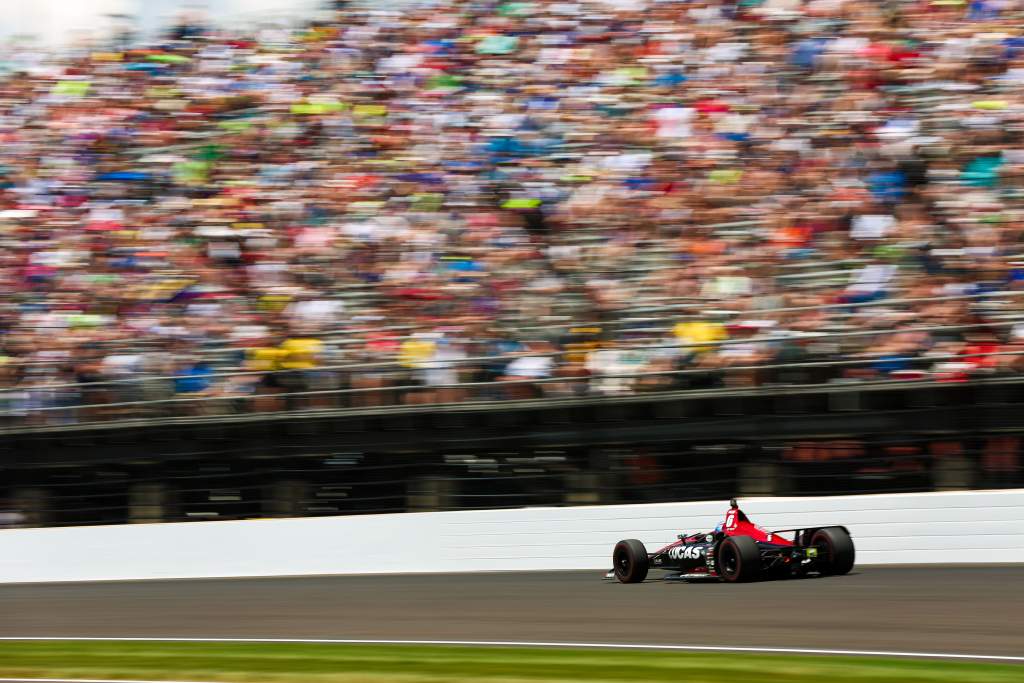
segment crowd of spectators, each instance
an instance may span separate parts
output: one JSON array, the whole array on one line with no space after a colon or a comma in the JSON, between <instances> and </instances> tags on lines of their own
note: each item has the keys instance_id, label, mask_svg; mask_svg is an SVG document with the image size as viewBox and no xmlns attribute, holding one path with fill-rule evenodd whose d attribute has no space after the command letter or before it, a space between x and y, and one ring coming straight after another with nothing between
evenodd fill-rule
<instances>
[{"instance_id":1,"label":"crowd of spectators","mask_svg":"<svg viewBox=\"0 0 1024 683\"><path fill-rule=\"evenodd\" d=\"M1014 370L1024 361L1024 250L1024 4L1019 0L435 1L408 5L340 7L331 21L242 32L185 22L156 45L97 45L53 52L10 46L0 61L0 410L15 420L61 422L123 415L262 410L598 394L780 382L939 377ZM812 363L796 375L778 365Z\"/></svg>"}]
</instances>

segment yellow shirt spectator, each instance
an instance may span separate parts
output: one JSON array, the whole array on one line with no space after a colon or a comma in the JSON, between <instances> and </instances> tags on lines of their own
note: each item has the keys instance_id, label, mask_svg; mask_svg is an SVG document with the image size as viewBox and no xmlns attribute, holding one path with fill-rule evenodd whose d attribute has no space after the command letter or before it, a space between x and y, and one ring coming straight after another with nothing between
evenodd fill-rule
<instances>
[{"instance_id":1,"label":"yellow shirt spectator","mask_svg":"<svg viewBox=\"0 0 1024 683\"><path fill-rule=\"evenodd\" d=\"M728 332L722 324L702 321L691 321L676 324L673 329L674 334L681 343L690 345L722 341L728 339ZM711 346L692 346L692 350L696 352L703 352L715 348Z\"/></svg>"},{"instance_id":2,"label":"yellow shirt spectator","mask_svg":"<svg viewBox=\"0 0 1024 683\"><path fill-rule=\"evenodd\" d=\"M282 369L300 370L311 369L317 366L319 355L322 349L322 343L319 339L311 338L292 338L283 342L279 348L282 354L280 365Z\"/></svg>"},{"instance_id":3,"label":"yellow shirt spectator","mask_svg":"<svg viewBox=\"0 0 1024 683\"><path fill-rule=\"evenodd\" d=\"M272 371L280 369L281 363L287 353L285 350L275 347L256 347L248 350L248 364L249 368L255 371Z\"/></svg>"},{"instance_id":4,"label":"yellow shirt spectator","mask_svg":"<svg viewBox=\"0 0 1024 683\"><path fill-rule=\"evenodd\" d=\"M424 364L432 359L436 348L436 343L432 340L419 337L413 337L402 342L399 352L399 361L402 366L408 368L421 368Z\"/></svg>"}]
</instances>

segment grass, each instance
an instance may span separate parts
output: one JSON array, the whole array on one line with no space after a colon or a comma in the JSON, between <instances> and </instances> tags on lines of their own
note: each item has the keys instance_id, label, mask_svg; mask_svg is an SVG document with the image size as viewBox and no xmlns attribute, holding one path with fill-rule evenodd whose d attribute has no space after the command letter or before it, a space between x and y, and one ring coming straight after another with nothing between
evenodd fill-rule
<instances>
[{"instance_id":1,"label":"grass","mask_svg":"<svg viewBox=\"0 0 1024 683\"><path fill-rule=\"evenodd\" d=\"M0 677L131 679L295 683L423 683L487 681L502 682L566 682L671 681L693 683L763 683L767 680L800 683L807 681L834 683L884 682L1017 683L1024 679L1024 666L960 661L708 653L521 648L264 643L210 643L73 641L0 641Z\"/></svg>"}]
</instances>

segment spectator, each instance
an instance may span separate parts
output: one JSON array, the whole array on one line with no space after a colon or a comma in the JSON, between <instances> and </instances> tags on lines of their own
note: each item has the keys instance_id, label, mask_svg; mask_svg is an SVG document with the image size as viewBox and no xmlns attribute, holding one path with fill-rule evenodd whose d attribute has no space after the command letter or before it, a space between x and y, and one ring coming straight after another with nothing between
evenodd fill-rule
<instances>
[{"instance_id":1,"label":"spectator","mask_svg":"<svg viewBox=\"0 0 1024 683\"><path fill-rule=\"evenodd\" d=\"M632 392L796 380L807 373L759 372L749 367L802 357L864 364L814 372L816 379L966 376L1019 369L1017 359L972 362L970 356L1018 347L1008 323L1021 308L1019 263L1024 201L1021 3L666 2L492 5L443 0L398 11L339 4L333 18L290 29L249 33L188 22L164 43L64 54L7 50L0 87L0 393L9 420L64 421L174 413L183 403L136 405L140 400L225 397L202 405L267 410ZM987 325L986 338L916 337L912 329ZM472 378L495 386L453 390L451 381ZM940 351L962 356L963 367L941 366Z\"/></svg>"}]
</instances>

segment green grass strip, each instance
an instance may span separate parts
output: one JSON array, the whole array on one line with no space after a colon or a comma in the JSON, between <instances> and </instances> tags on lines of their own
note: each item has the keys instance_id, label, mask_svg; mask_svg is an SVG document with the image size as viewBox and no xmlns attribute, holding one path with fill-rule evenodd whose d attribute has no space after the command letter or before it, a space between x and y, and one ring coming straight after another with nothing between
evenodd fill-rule
<instances>
[{"instance_id":1,"label":"green grass strip","mask_svg":"<svg viewBox=\"0 0 1024 683\"><path fill-rule=\"evenodd\" d=\"M253 682L453 683L477 681L582 682L593 683L627 681L707 683L763 683L767 681L831 683L882 682L1018 683L1024 679L1024 665L885 658L598 650L551 648L315 644L284 643L232 643L37 641L0 641L0 677L126 679Z\"/></svg>"}]
</instances>

